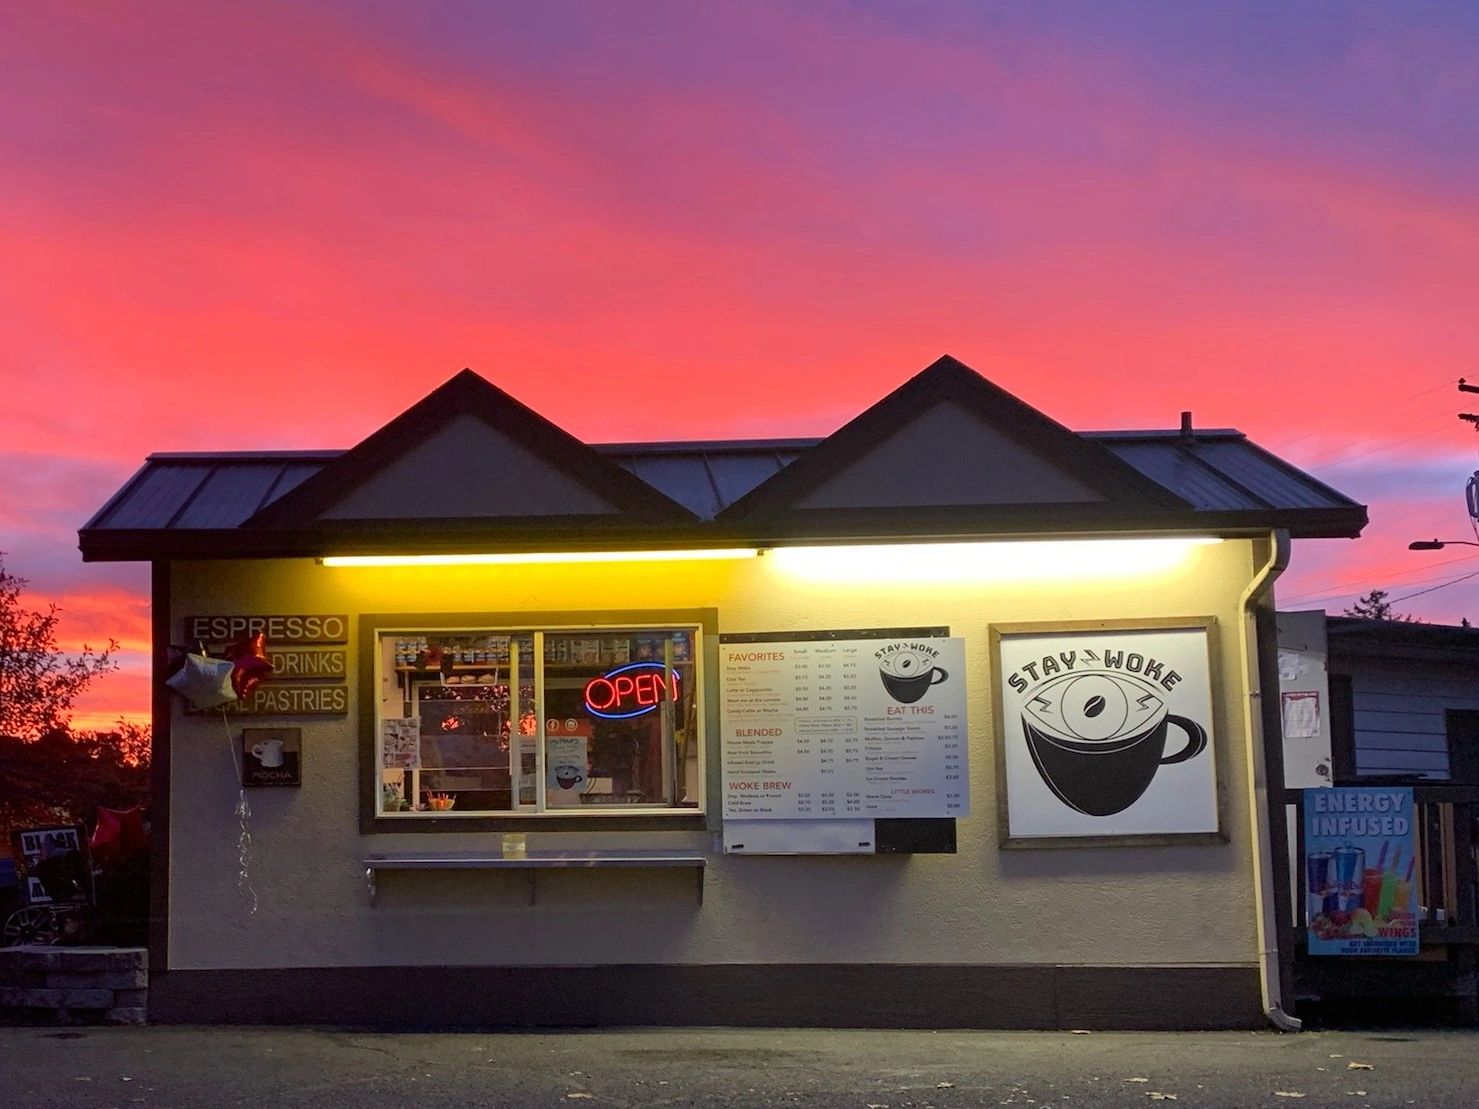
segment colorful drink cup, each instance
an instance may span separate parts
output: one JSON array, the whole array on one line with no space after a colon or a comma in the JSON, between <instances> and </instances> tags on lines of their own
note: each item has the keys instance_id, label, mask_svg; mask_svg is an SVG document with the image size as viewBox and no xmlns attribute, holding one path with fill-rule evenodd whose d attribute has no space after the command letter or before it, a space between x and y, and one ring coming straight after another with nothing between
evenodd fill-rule
<instances>
[{"instance_id":1,"label":"colorful drink cup","mask_svg":"<svg viewBox=\"0 0 1479 1109\"><path fill-rule=\"evenodd\" d=\"M1328 852L1320 852L1307 855L1306 864L1307 893L1314 899L1322 897L1324 893L1334 887L1334 879L1333 856Z\"/></svg>"},{"instance_id":2,"label":"colorful drink cup","mask_svg":"<svg viewBox=\"0 0 1479 1109\"><path fill-rule=\"evenodd\" d=\"M1373 917L1377 916L1380 903L1380 898L1383 881L1383 871L1375 867L1368 867L1364 870L1362 893L1363 906Z\"/></svg>"},{"instance_id":3,"label":"colorful drink cup","mask_svg":"<svg viewBox=\"0 0 1479 1109\"><path fill-rule=\"evenodd\" d=\"M1338 848L1333 852L1337 885L1343 889L1360 889L1364 881L1365 853L1363 849L1347 845Z\"/></svg>"}]
</instances>

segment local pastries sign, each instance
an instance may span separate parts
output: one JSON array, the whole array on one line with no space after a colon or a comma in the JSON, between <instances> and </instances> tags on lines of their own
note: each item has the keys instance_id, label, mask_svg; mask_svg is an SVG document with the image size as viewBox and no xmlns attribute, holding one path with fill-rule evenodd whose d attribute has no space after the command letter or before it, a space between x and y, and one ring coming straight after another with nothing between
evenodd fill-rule
<instances>
[{"instance_id":1,"label":"local pastries sign","mask_svg":"<svg viewBox=\"0 0 1479 1109\"><path fill-rule=\"evenodd\" d=\"M720 641L723 696L721 714L724 812L726 820L827 820L881 817L953 817L969 815L964 640L923 636L895 638L776 639L759 642Z\"/></svg>"},{"instance_id":2,"label":"local pastries sign","mask_svg":"<svg viewBox=\"0 0 1479 1109\"><path fill-rule=\"evenodd\" d=\"M1037 626L992 629L997 679L995 705L1001 763L1000 812L1005 841L1111 841L1128 837L1216 835L1220 832L1209 640L1210 620L1193 626L1132 628L1112 623L1090 629L1047 629Z\"/></svg>"},{"instance_id":3,"label":"local pastries sign","mask_svg":"<svg viewBox=\"0 0 1479 1109\"><path fill-rule=\"evenodd\" d=\"M231 715L264 716L345 715L350 710L347 684L349 616L341 614L227 614L186 616L183 623L185 645L203 644L215 653L244 638L260 634L265 637L267 657L274 669L244 699L223 706Z\"/></svg>"}]
</instances>

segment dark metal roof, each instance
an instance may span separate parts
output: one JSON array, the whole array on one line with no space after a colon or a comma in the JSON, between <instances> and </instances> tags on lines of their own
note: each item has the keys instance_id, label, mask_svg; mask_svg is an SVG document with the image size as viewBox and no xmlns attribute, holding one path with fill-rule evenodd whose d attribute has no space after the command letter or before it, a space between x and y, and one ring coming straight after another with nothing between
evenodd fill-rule
<instances>
[{"instance_id":1,"label":"dark metal roof","mask_svg":"<svg viewBox=\"0 0 1479 1109\"><path fill-rule=\"evenodd\" d=\"M1351 534L1351 513L1365 513L1357 503L1263 450L1232 429L1216 429L1185 436L1177 431L1084 432L1082 437L1098 442L1142 474L1190 504L1198 517L1187 526L1288 527L1296 537ZM110 533L187 532L232 529L342 455L343 451L229 452L158 453L83 527L84 551L99 540L98 557L117 557L102 550ZM597 444L595 449L707 521L822 441L816 439Z\"/></svg>"}]
</instances>

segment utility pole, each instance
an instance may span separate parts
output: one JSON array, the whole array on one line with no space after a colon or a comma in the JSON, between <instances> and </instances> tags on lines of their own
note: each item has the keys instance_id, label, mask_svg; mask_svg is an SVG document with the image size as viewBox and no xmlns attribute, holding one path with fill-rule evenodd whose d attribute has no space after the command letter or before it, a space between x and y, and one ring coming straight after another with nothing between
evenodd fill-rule
<instances>
[{"instance_id":1,"label":"utility pole","mask_svg":"<svg viewBox=\"0 0 1479 1109\"><path fill-rule=\"evenodd\" d=\"M1479 386L1468 384L1464 378L1460 378L1457 386L1459 391L1465 393L1479 393ZM1458 418L1475 426L1479 430L1479 414L1469 413L1459 413Z\"/></svg>"}]
</instances>

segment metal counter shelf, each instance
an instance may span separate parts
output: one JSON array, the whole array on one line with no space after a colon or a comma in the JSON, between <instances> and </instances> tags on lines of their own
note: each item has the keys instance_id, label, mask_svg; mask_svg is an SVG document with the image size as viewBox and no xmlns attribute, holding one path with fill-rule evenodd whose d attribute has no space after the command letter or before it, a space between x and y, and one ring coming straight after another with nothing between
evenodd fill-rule
<instances>
[{"instance_id":1,"label":"metal counter shelf","mask_svg":"<svg viewBox=\"0 0 1479 1109\"><path fill-rule=\"evenodd\" d=\"M365 880L371 906L377 902L376 874L383 870L465 869L517 869L527 871L529 876L529 904L536 904L536 874L543 869L617 868L675 868L692 869L696 872L698 903L702 906L706 857L700 852L651 849L574 851L531 850L522 855L506 856L500 853L464 853L406 852L369 855L363 859Z\"/></svg>"}]
</instances>

